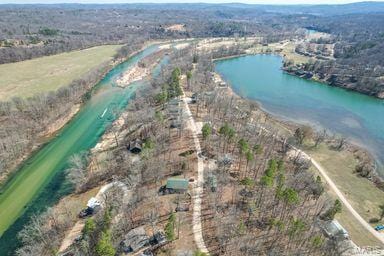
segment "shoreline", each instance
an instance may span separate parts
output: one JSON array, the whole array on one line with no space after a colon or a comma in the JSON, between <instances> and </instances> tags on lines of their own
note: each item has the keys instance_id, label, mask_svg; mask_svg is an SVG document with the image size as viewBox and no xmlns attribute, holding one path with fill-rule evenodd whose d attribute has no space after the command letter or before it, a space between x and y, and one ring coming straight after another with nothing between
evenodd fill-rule
<instances>
[{"instance_id":1,"label":"shoreline","mask_svg":"<svg viewBox=\"0 0 384 256\"><path fill-rule=\"evenodd\" d=\"M294 71L289 71L288 68L290 67L282 67L281 69L287 74L301 78L307 80L320 83L327 86L337 88L343 89L347 91L357 93L380 100L384 100L384 92L382 92L378 94L372 94L366 93L363 91L359 90L355 88L347 87L349 86L341 84L339 85L333 85L323 79L317 78L314 77L315 74L308 78L305 76L310 73L312 73L301 69L296 70L303 72L303 75L296 74L296 72ZM282 55L283 59L285 58Z\"/></svg>"},{"instance_id":2,"label":"shoreline","mask_svg":"<svg viewBox=\"0 0 384 256\"><path fill-rule=\"evenodd\" d=\"M239 95L231 86L219 73L215 71L215 76L219 77L220 81L225 82L227 90L229 90L231 94L244 100L253 102L257 104L261 112L270 117L275 122L279 124L291 134L294 134L294 129L295 129L303 125L307 125L311 127L314 131L318 132L320 127L308 121L303 120L303 122L296 122L272 112L264 108L262 102ZM374 169L369 177L360 177L370 181L373 185L379 189L384 191L381 187L381 183L384 183L384 174L381 175L378 170L381 166L381 170L384 167L380 161L377 158L374 153L367 148L361 145L357 142L353 140L348 140L345 145L345 148L342 150L346 150L353 154L356 159L360 160L356 157L355 152L360 152L368 157L371 164L374 165ZM229 56L224 59L229 59L239 57L237 56ZM325 142L327 145L332 142L326 139ZM354 174L357 176L359 174Z\"/></svg>"},{"instance_id":3,"label":"shoreline","mask_svg":"<svg viewBox=\"0 0 384 256\"><path fill-rule=\"evenodd\" d=\"M359 227L367 229L374 237L378 241L382 241L381 237L376 232L373 228L375 224L370 223L368 218L364 214L365 210L369 213L371 208L360 207L355 204L358 198L354 197L350 198L350 191L343 184L338 182L338 179L334 180L332 178L335 174L334 170L329 171L323 168L322 158L318 159L318 155L314 154L307 146L302 146L298 147L290 144L290 149L300 152L305 155L308 156L311 162L311 166L316 169L317 175L319 175L329 184L333 183L333 187L329 185L327 193L332 199L335 194L341 198L339 199L343 201L343 207L347 207L347 215L350 214L359 221L352 225L347 223L350 219L343 217L344 224L348 227L348 231L355 235L355 225L362 225ZM297 127L300 127L300 124L294 122L286 119L282 121L279 116L267 111L261 107L261 103L258 101L246 98L236 93L232 87L227 84L225 89L228 94L238 98L242 101L247 101L254 102L259 106L257 110L269 118L269 122L278 124L292 134ZM364 149L355 144L347 142L341 152L335 151L335 154L345 152L355 158L358 163L360 161L354 151L357 150L366 154L372 158L371 154ZM365 184L382 193L383 189L375 182L374 178L370 179L366 177L361 177L357 174L351 171L351 175L358 179L363 178L361 182L362 186L357 188L360 192L364 193ZM329 147L333 141L326 138L322 143L324 147ZM215 75L220 76L217 72L214 72ZM376 171L372 176L376 175Z\"/></svg>"},{"instance_id":4,"label":"shoreline","mask_svg":"<svg viewBox=\"0 0 384 256\"><path fill-rule=\"evenodd\" d=\"M14 165L9 170L9 171L0 176L0 192L5 189L9 181L11 181L23 164L37 152L42 147L52 139L72 120L77 114L80 110L82 104L78 103L78 104L73 105L69 112L65 114L55 121L48 126L46 130L40 132L36 140L39 141L31 147L29 151L25 153L22 157L16 160Z\"/></svg>"},{"instance_id":5,"label":"shoreline","mask_svg":"<svg viewBox=\"0 0 384 256\"><path fill-rule=\"evenodd\" d=\"M366 147L360 142L353 140L348 140L346 145L353 150L349 151L360 151L365 153L369 158L371 162L374 167L374 171L372 173L370 177L362 177L371 181L376 186L380 187L382 185L379 183L384 183L384 171L382 174L377 170L384 169L384 165L381 161L377 155L377 152L372 151L367 147ZM215 73L221 78L234 93L240 97L257 103L261 110L275 117L278 122L289 123L295 126L302 124L303 125L308 125L316 131L318 131L318 128L324 128L317 125L307 121L301 120L304 122L296 122L272 112L265 109L260 101L246 98L238 94L231 87L229 83L227 83L215 70ZM288 71L282 65L281 69L284 73L300 78L318 83L323 86L327 86L337 88L369 97L380 101L384 99L371 95L360 92L351 88L347 88L339 86L334 86L324 81L311 78L302 77L294 73ZM280 56L284 61L288 57L278 51L273 51L268 53L264 52L250 52L243 54L233 55L219 58L211 60L214 62L248 56L259 55L273 55ZM337 135L333 131L332 134Z\"/></svg>"},{"instance_id":6,"label":"shoreline","mask_svg":"<svg viewBox=\"0 0 384 256\"><path fill-rule=\"evenodd\" d=\"M35 154L46 144L50 142L54 136L56 136L76 115L82 108L84 102L74 104L79 104L79 109L74 113L72 117L67 119L67 121L60 127L47 136L39 136L36 140L41 142L36 143L35 145L31 145L31 148L20 158L16 160L14 165L7 169L10 169L0 176L0 193L5 189L10 181L18 174L18 170ZM191 39L169 40L153 40L147 41L142 43L140 49L134 51L124 58L120 58L115 60L111 59L109 64L109 68L101 75L99 80L88 90L83 94L85 95L93 91L95 87L105 76L109 72L117 66L123 63L142 51L148 47L155 45L160 45L175 42L182 41L186 41L188 42L196 39ZM44 134L46 131L41 132Z\"/></svg>"},{"instance_id":7,"label":"shoreline","mask_svg":"<svg viewBox=\"0 0 384 256\"><path fill-rule=\"evenodd\" d=\"M50 132L47 130L42 131L38 136L36 140L38 142L30 147L30 148L21 158L17 159L13 165L4 174L0 176L0 193L6 188L9 182L18 174L18 170L35 154L46 144L50 142L76 115L83 107L84 102L73 104L72 108L78 104L78 108L75 113L70 113L73 115L65 117L66 122L64 122L54 130ZM157 44L161 44L161 42L156 40L143 43L141 47L124 58L120 58L116 60L111 59L109 64L109 68L102 74L101 74L100 78L96 83L92 85L90 89L85 92L84 95L91 92L95 89L96 86L112 69L128 60L133 56L144 50L146 48L153 45ZM54 121L59 123L63 117L62 117Z\"/></svg>"}]
</instances>

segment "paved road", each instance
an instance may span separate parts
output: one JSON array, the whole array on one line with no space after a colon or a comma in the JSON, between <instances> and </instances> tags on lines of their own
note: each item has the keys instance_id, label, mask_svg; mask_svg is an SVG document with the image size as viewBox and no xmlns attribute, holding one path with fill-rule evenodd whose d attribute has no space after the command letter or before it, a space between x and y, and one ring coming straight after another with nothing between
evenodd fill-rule
<instances>
[{"instance_id":1,"label":"paved road","mask_svg":"<svg viewBox=\"0 0 384 256\"><path fill-rule=\"evenodd\" d=\"M182 104L186 115L187 120L186 125L187 123L187 128L191 130L192 132L194 142L196 151L198 156L197 171L198 176L193 187L193 230L195 242L197 246L200 251L208 254L209 253L204 241L202 232L201 213L201 204L203 195L204 173L204 166L203 159L200 157L201 153L201 148L198 136L199 131L196 127L196 124L189 108L188 104L188 100L183 93L182 100L184 104Z\"/></svg>"}]
</instances>

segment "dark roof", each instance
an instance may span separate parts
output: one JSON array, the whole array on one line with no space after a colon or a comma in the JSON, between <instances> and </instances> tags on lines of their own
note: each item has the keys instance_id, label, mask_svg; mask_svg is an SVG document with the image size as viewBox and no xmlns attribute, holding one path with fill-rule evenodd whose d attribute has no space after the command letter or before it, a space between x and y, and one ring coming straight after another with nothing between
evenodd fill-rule
<instances>
[{"instance_id":1,"label":"dark roof","mask_svg":"<svg viewBox=\"0 0 384 256\"><path fill-rule=\"evenodd\" d=\"M130 140L128 147L128 149L132 151L132 150L136 149L141 150L142 148L142 141L138 139L136 139L131 141Z\"/></svg>"},{"instance_id":2,"label":"dark roof","mask_svg":"<svg viewBox=\"0 0 384 256\"><path fill-rule=\"evenodd\" d=\"M132 250L134 252L139 250L145 246L148 245L149 241L149 237L147 236L145 231L143 227L139 227L129 231L125 236L125 239L122 241L122 245L125 247L130 247Z\"/></svg>"}]
</instances>

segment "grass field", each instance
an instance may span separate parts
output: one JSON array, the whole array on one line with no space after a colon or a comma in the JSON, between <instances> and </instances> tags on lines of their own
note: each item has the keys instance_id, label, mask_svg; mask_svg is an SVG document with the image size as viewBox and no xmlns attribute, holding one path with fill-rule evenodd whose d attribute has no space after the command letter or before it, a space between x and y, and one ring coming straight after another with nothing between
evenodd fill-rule
<instances>
[{"instance_id":1,"label":"grass field","mask_svg":"<svg viewBox=\"0 0 384 256\"><path fill-rule=\"evenodd\" d=\"M380 216L379 206L384 204L384 192L377 188L369 180L357 176L353 171L357 163L356 160L351 152L345 150L340 152L329 149L326 145L322 144L316 149L312 149L308 148L304 150L325 168L329 176L343 193L354 208L367 222L372 218L379 218ZM342 213L337 215L337 218L340 222L348 231L353 241L362 246L370 246L379 245L379 242L367 231L356 220L345 208ZM330 193L335 197L334 193Z\"/></svg>"},{"instance_id":2,"label":"grass field","mask_svg":"<svg viewBox=\"0 0 384 256\"><path fill-rule=\"evenodd\" d=\"M268 51L268 50L275 51L280 51L280 55L284 56L285 59L293 61L295 64L306 63L312 58L295 53L295 43L291 42L286 42L284 43L272 43L267 46L263 46L260 44L248 50L249 53L256 54L264 52L264 53Z\"/></svg>"},{"instance_id":3,"label":"grass field","mask_svg":"<svg viewBox=\"0 0 384 256\"><path fill-rule=\"evenodd\" d=\"M111 59L117 50L122 45L104 45L82 50L69 52L56 55L43 57L25 61L0 65L0 100L8 100L15 96L26 98L34 95L40 92L45 92L55 90L68 84L102 63Z\"/></svg>"}]
</instances>

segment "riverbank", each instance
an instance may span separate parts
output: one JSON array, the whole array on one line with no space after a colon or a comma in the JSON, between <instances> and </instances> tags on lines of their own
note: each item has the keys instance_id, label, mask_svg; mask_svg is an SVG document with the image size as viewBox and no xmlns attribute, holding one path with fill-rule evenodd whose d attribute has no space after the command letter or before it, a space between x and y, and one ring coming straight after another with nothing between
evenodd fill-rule
<instances>
[{"instance_id":1,"label":"riverbank","mask_svg":"<svg viewBox=\"0 0 384 256\"><path fill-rule=\"evenodd\" d=\"M25 162L35 154L59 132L65 125L71 121L76 114L80 111L83 106L84 102L78 102L69 108L68 108L66 112L60 115L60 117L55 120L51 120L46 128L37 135L32 144L28 146L28 148L24 154L20 158L13 160L12 165L4 170L0 173L0 189L3 189L6 185L17 173L21 166L23 166ZM168 41L160 41L147 41L137 50L129 54L128 56L109 61L107 65L107 69L102 72L99 76L99 78L83 95L91 93L95 86L114 68L119 65L133 56L138 54L146 48L156 44L167 42Z\"/></svg>"},{"instance_id":2,"label":"riverbank","mask_svg":"<svg viewBox=\"0 0 384 256\"><path fill-rule=\"evenodd\" d=\"M356 85L356 77L351 76L341 77L339 79L338 74L331 74L309 71L306 70L307 64L312 62L332 60L332 57L324 58L324 56L313 53L304 55L296 52L296 46L302 43L310 43L303 40L285 40L280 42L263 45L258 44L250 49L246 52L251 54L264 53L271 53L279 55L284 59L284 63L288 64L284 68L285 71L290 74L313 81L321 82L325 85L344 89L377 98L382 99L384 98L384 92L375 92ZM330 56L334 56L332 52Z\"/></svg>"},{"instance_id":3,"label":"riverbank","mask_svg":"<svg viewBox=\"0 0 384 256\"><path fill-rule=\"evenodd\" d=\"M68 183L63 176L66 176L63 172L68 166L68 159L75 154L80 154L87 151L95 145L103 132L114 118L113 113L109 112L102 119L101 116L105 109L113 107L117 110L124 108L133 95L140 84L124 88L118 88L112 85L119 73L125 71L138 62L144 57L152 53L157 50L156 46L150 46L125 62L118 65L106 75L103 78L94 88L99 88L89 95L92 96L86 101L79 112L75 116L60 132L59 136L55 136L52 140L41 148L34 154L18 169L17 173L7 184L0 196L0 233L2 237L0 244L1 252L9 246L10 241L3 238L3 232L9 229L11 230L4 235L8 239L14 238L16 234L29 218L35 212L40 211L46 207L43 202L35 206L33 202L41 201L41 197L49 195L52 200L46 200L50 202L55 198L60 197L57 193L62 193L61 186L68 194ZM18 219L18 228L9 228ZM54 183L57 186L47 186ZM28 216L23 215L28 210ZM29 211L32 205L34 210ZM45 190L48 187L49 191ZM60 180L53 180L55 178Z\"/></svg>"},{"instance_id":4,"label":"riverbank","mask_svg":"<svg viewBox=\"0 0 384 256\"><path fill-rule=\"evenodd\" d=\"M350 202L351 204L364 219L367 222L375 218L379 218L380 212L381 198L384 198L384 193L369 180L357 176L355 170L360 161L357 156L368 153L352 144L345 144L341 151L336 150L334 146L336 142L333 138L326 138L318 147L314 147L314 141L310 138L301 148L308 153L325 168L328 174ZM362 237L361 234L366 233L365 228L361 226L355 221L353 216L345 209L348 212L344 212L337 217L345 228L349 231L353 241L360 246L373 246L382 245L371 235L367 234ZM302 126L287 120L283 120L268 112L264 109L260 108L264 115L275 124L279 124L275 128L279 129L279 132L284 133L290 137L292 137L296 129ZM229 93L233 96L242 98L244 100L250 101L236 94L231 87L227 87ZM216 79L218 84L222 84L224 80L220 79ZM333 196L333 192L328 191L332 198L338 198ZM215 77L221 77L216 72ZM372 223L371 225L373 228L376 224ZM318 173L314 168L314 174Z\"/></svg>"},{"instance_id":5,"label":"riverbank","mask_svg":"<svg viewBox=\"0 0 384 256\"><path fill-rule=\"evenodd\" d=\"M376 93L371 91L366 88L357 87L351 83L344 83L336 82L333 74L325 74L315 73L310 71L306 71L303 67L304 66L299 66L291 67L293 66L288 66L283 68L284 71L291 75L292 75L305 79L317 82L320 82L325 85L333 87L338 87L347 90L359 93L380 99L384 99L384 92L382 92Z\"/></svg>"},{"instance_id":6,"label":"riverbank","mask_svg":"<svg viewBox=\"0 0 384 256\"><path fill-rule=\"evenodd\" d=\"M0 188L6 185L7 181L11 179L13 175L15 175L18 169L18 166L22 165L24 161L25 161L32 155L41 147L48 141L54 137L56 133L62 129L67 123L71 121L78 112L80 110L81 104L75 104L68 112L62 115L59 119L53 120L44 131L39 134L36 141L37 141L31 148L31 149L20 158L13 162L13 165L0 175Z\"/></svg>"},{"instance_id":7,"label":"riverbank","mask_svg":"<svg viewBox=\"0 0 384 256\"><path fill-rule=\"evenodd\" d=\"M133 67L120 75L118 79L116 81L117 86L124 88L130 84L138 81L146 79L147 80L155 66L158 65L162 57L163 56L169 52L170 47L162 47L168 45L162 45L158 48L162 50L160 50L144 58L138 63Z\"/></svg>"}]
</instances>

